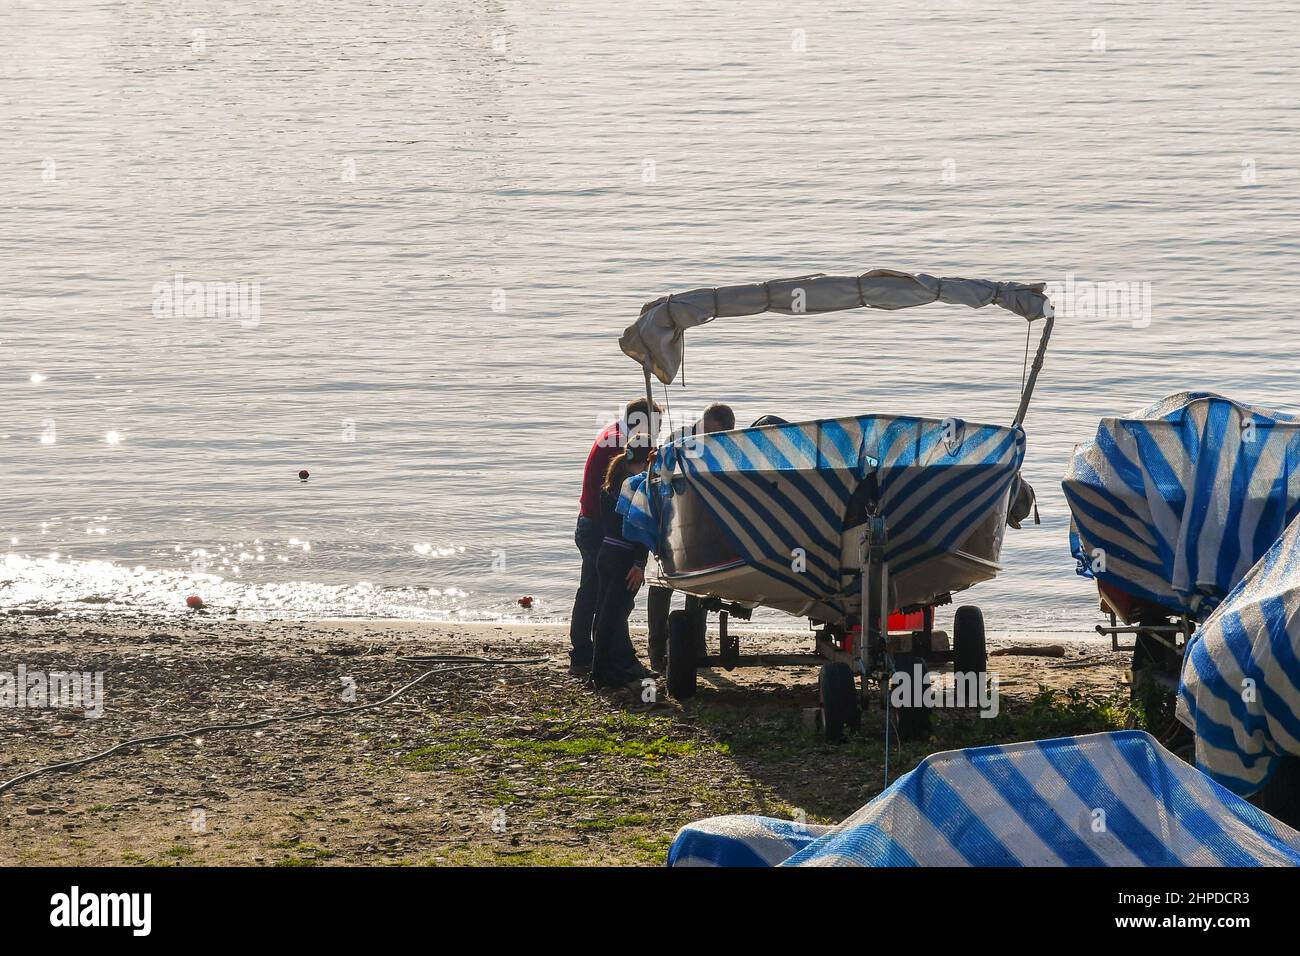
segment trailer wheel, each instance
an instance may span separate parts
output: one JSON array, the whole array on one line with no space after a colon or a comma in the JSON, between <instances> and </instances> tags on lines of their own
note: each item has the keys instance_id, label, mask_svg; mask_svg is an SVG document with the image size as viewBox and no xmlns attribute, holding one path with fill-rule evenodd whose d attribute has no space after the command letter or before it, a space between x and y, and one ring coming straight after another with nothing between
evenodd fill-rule
<instances>
[{"instance_id":1,"label":"trailer wheel","mask_svg":"<svg viewBox=\"0 0 1300 956\"><path fill-rule=\"evenodd\" d=\"M894 707L891 700L888 705L894 712L900 741L915 741L928 739L930 735L931 717L929 708L922 706L904 706ZM922 655L907 654L894 655L894 672L905 674L908 682L915 681L915 665L921 665L923 677L926 669ZM894 685L892 679L888 686L891 691Z\"/></svg>"},{"instance_id":2,"label":"trailer wheel","mask_svg":"<svg viewBox=\"0 0 1300 956\"><path fill-rule=\"evenodd\" d=\"M819 692L821 707L823 732L828 742L837 743L843 741L845 728L856 731L861 728L861 718L853 672L848 664L841 662L829 662L822 665L819 675Z\"/></svg>"},{"instance_id":3,"label":"trailer wheel","mask_svg":"<svg viewBox=\"0 0 1300 956\"><path fill-rule=\"evenodd\" d=\"M667 690L672 698L679 700L685 700L694 696L697 690L696 669L697 659L696 650L698 638L695 615L685 610L675 610L670 613L668 620L668 651L666 673Z\"/></svg>"},{"instance_id":4,"label":"trailer wheel","mask_svg":"<svg viewBox=\"0 0 1300 956\"><path fill-rule=\"evenodd\" d=\"M987 654L984 622L981 609L975 606L962 606L955 611L953 630L953 668L955 672L968 673L984 673L987 669Z\"/></svg>"}]
</instances>

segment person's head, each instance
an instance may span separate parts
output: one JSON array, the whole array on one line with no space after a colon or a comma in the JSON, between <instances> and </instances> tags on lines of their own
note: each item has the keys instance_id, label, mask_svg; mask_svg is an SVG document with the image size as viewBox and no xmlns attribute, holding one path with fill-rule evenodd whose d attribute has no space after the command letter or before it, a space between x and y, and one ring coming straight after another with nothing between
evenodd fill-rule
<instances>
[{"instance_id":1,"label":"person's head","mask_svg":"<svg viewBox=\"0 0 1300 956\"><path fill-rule=\"evenodd\" d=\"M658 432L660 407L655 402L653 406L647 398L642 397L626 403L623 421L628 436L640 433L654 435Z\"/></svg>"},{"instance_id":2,"label":"person's head","mask_svg":"<svg viewBox=\"0 0 1300 956\"><path fill-rule=\"evenodd\" d=\"M644 471L649 461L652 445L646 436L637 436L631 439L625 450L611 459L604 478L603 488L608 491L618 491L629 476Z\"/></svg>"},{"instance_id":3,"label":"person's head","mask_svg":"<svg viewBox=\"0 0 1300 956\"><path fill-rule=\"evenodd\" d=\"M705 409L700 421L700 432L707 433L731 430L735 428L735 415L730 406L722 403L713 403Z\"/></svg>"}]
</instances>

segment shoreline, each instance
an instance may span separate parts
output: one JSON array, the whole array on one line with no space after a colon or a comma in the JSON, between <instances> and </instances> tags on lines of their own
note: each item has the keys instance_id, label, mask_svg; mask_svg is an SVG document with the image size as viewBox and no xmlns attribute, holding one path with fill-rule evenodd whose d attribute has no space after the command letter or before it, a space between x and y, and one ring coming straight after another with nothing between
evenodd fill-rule
<instances>
[{"instance_id":1,"label":"shoreline","mask_svg":"<svg viewBox=\"0 0 1300 956\"><path fill-rule=\"evenodd\" d=\"M350 706L342 696L350 681L358 705L382 699L423 671L396 660L405 655L464 654L545 659L528 667L492 667L435 674L393 703L376 709L128 750L70 773L46 773L0 795L0 865L324 865L575 864L660 865L678 827L709 815L750 812L836 823L881 790L883 746L873 715L864 734L840 746L823 743L805 723L817 700L815 667L773 667L700 671L700 695L683 705L661 696L649 703L626 691L595 693L567 674L567 628L553 624L520 625L410 621L249 622L191 615L130 621L0 617L0 672L69 669L104 672L104 713L97 720L59 709L0 708L0 783L39 766L92 754L129 739L208 725ZM1126 658L1096 637L1065 641L1067 658L993 657L1004 713L987 722L972 714L940 714L931 740L896 748L892 759L901 772L932 752L1013 735L1022 739L1104 729L1105 707L1070 702L1110 699L1121 689ZM736 629L755 652L807 650L808 635ZM995 633L990 649L1026 640ZM634 628L634 641L644 654L644 628Z\"/></svg>"},{"instance_id":2,"label":"shoreline","mask_svg":"<svg viewBox=\"0 0 1300 956\"><path fill-rule=\"evenodd\" d=\"M175 613L145 612L138 613L126 612L69 614L53 609L0 608L0 626L7 620L56 620L71 624L103 623L123 625L153 623L161 626L184 621L204 621L248 625L305 625L408 628L451 628L474 629L498 628L551 630L567 633L568 620L486 619L445 620L428 618L378 617L299 617L219 615L180 611ZM1096 640L1107 644L1109 639L1095 633L1091 625L1074 630L1048 627L1042 629L1008 628L990 632L989 640L1021 641L1053 644ZM799 628L737 622L733 617L730 627L731 632L796 639L811 632ZM646 625L633 616L631 626L633 633L644 637Z\"/></svg>"}]
</instances>

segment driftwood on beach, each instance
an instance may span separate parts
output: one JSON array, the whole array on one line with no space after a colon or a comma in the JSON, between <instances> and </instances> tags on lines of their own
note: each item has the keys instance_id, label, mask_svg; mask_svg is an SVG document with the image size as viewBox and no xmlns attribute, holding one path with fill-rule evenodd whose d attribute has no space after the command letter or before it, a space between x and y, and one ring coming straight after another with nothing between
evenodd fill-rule
<instances>
[{"instance_id":1,"label":"driftwood on beach","mask_svg":"<svg viewBox=\"0 0 1300 956\"><path fill-rule=\"evenodd\" d=\"M996 648L989 651L987 656L1037 656L1057 658L1064 657L1066 652L1064 646L1059 644L1050 645L1020 645Z\"/></svg>"}]
</instances>

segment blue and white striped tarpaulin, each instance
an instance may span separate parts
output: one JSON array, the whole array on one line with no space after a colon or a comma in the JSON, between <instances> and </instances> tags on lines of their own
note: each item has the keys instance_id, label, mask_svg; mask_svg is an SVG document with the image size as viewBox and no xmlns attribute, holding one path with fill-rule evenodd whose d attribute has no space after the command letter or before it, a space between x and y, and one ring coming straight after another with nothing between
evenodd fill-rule
<instances>
[{"instance_id":1,"label":"blue and white striped tarpaulin","mask_svg":"<svg viewBox=\"0 0 1300 956\"><path fill-rule=\"evenodd\" d=\"M1272 818L1168 752L1144 731L1117 732L933 754L838 826L821 835L791 822L751 816L719 817L682 828L669 851L669 865L767 865L782 845L790 850L780 866L1220 866L1300 865L1300 834Z\"/></svg>"},{"instance_id":2,"label":"blue and white striped tarpaulin","mask_svg":"<svg viewBox=\"0 0 1300 956\"><path fill-rule=\"evenodd\" d=\"M857 595L857 568L842 568L842 534L851 498L865 479L874 479L880 510L890 528L886 555L893 574L900 575L934 557L960 548L978 525L1003 508L1024 456L1025 436L1021 428L966 423L960 420L867 415L765 426L688 437L662 448L655 466L656 482L635 478L625 487L625 534L658 552L668 527L669 487L676 476L698 492L743 560L781 585L817 601L833 601L844 594ZM791 571L791 555L800 548L807 566L799 572Z\"/></svg>"},{"instance_id":3,"label":"blue and white striped tarpaulin","mask_svg":"<svg viewBox=\"0 0 1300 956\"><path fill-rule=\"evenodd\" d=\"M730 815L705 819L681 829L670 848L668 862L672 867L766 867L779 865L798 851L834 829L830 826L803 824L794 821L751 815Z\"/></svg>"},{"instance_id":4,"label":"blue and white striped tarpaulin","mask_svg":"<svg viewBox=\"0 0 1300 956\"><path fill-rule=\"evenodd\" d=\"M1079 573L1114 585L1128 593L1203 621L1278 537L1300 509L1300 418L1236 402L1208 392L1174 394L1130 417L1102 419L1095 440L1078 447L1062 484L1072 513L1071 549L1079 563Z\"/></svg>"},{"instance_id":5,"label":"blue and white striped tarpaulin","mask_svg":"<svg viewBox=\"0 0 1300 956\"><path fill-rule=\"evenodd\" d=\"M1196 732L1196 764L1233 792L1248 796L1263 787L1276 771L1279 757L1300 755L1300 521L1298 517L1189 641L1184 660L1178 706L1179 717Z\"/></svg>"}]
</instances>

